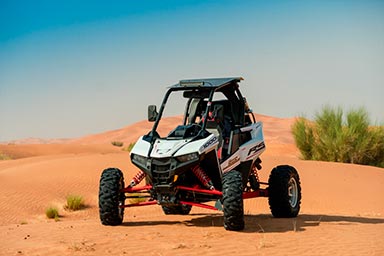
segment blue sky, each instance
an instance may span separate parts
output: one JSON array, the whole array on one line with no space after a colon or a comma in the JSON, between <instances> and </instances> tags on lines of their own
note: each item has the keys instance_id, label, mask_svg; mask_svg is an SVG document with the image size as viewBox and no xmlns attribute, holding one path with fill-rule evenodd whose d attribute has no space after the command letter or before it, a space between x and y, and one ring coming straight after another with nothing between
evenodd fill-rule
<instances>
[{"instance_id":1,"label":"blue sky","mask_svg":"<svg viewBox=\"0 0 384 256\"><path fill-rule=\"evenodd\" d=\"M347 109L363 106L369 111L373 123L384 123L384 1L376 1L191 1L16 1L0 0L0 141L29 137L53 138L66 137L75 137L119 128L146 118L146 105L159 104L167 86L187 78L243 76L242 90L255 112L280 117L290 117L303 114L310 117L325 104L343 107Z\"/></svg>"}]
</instances>

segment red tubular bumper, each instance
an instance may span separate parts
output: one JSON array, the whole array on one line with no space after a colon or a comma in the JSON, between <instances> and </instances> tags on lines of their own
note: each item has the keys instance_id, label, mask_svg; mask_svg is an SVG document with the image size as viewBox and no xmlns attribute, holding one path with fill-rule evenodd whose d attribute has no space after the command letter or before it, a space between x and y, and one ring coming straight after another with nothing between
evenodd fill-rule
<instances>
[{"instance_id":1,"label":"red tubular bumper","mask_svg":"<svg viewBox=\"0 0 384 256\"><path fill-rule=\"evenodd\" d=\"M255 198L260 197L268 197L268 190L266 189L260 189L255 191L249 192L243 192L243 199Z\"/></svg>"},{"instance_id":2,"label":"red tubular bumper","mask_svg":"<svg viewBox=\"0 0 384 256\"><path fill-rule=\"evenodd\" d=\"M121 190L121 192L129 193L133 193L143 191L152 189L152 186L150 185L145 185L147 186L135 187L127 187Z\"/></svg>"},{"instance_id":3,"label":"red tubular bumper","mask_svg":"<svg viewBox=\"0 0 384 256\"><path fill-rule=\"evenodd\" d=\"M222 197L222 192L217 190L211 190L181 186L177 186L176 189L198 193L217 196ZM259 189L259 190L248 192L243 192L243 199L247 199L261 197L268 197L268 189ZM151 184L146 186L136 187L126 187L121 191L125 193L148 192L152 188ZM156 200L152 200L150 201L128 204L120 206L120 208L134 207L139 206L145 206L158 204ZM183 204L200 207L213 210L218 210L216 207L205 204L193 202L184 201L180 201L181 204Z\"/></svg>"},{"instance_id":4,"label":"red tubular bumper","mask_svg":"<svg viewBox=\"0 0 384 256\"><path fill-rule=\"evenodd\" d=\"M179 202L182 204L188 205L195 206L207 209L214 210L220 210L216 208L216 207L205 204L192 202L182 201Z\"/></svg>"},{"instance_id":5,"label":"red tubular bumper","mask_svg":"<svg viewBox=\"0 0 384 256\"><path fill-rule=\"evenodd\" d=\"M119 208L126 208L131 207L144 206L153 205L157 204L157 201L153 200L155 201L150 201L135 203L123 205L119 206Z\"/></svg>"},{"instance_id":6,"label":"red tubular bumper","mask_svg":"<svg viewBox=\"0 0 384 256\"><path fill-rule=\"evenodd\" d=\"M182 186L178 186L177 188L181 190L189 191L194 192L201 193L205 194L214 195L222 196L222 192L217 190L211 190L195 188L188 187Z\"/></svg>"}]
</instances>

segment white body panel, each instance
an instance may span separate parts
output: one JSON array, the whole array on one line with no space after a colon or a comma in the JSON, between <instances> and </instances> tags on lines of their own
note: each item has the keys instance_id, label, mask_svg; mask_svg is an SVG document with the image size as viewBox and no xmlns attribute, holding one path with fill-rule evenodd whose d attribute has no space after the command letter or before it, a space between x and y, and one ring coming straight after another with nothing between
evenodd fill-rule
<instances>
[{"instance_id":1,"label":"white body panel","mask_svg":"<svg viewBox=\"0 0 384 256\"><path fill-rule=\"evenodd\" d=\"M156 139L151 153L150 156L151 157L155 158L170 157L178 150L185 145L190 141L190 139L174 140L160 139Z\"/></svg>"},{"instance_id":2,"label":"white body panel","mask_svg":"<svg viewBox=\"0 0 384 256\"><path fill-rule=\"evenodd\" d=\"M242 132L246 132L251 131L251 140L243 144L239 148L234 154L221 164L221 168L223 173L225 173L233 169L237 166L242 162L244 162L257 159L265 150L265 146L262 128L262 124L260 121L249 126L240 129Z\"/></svg>"},{"instance_id":3,"label":"white body panel","mask_svg":"<svg viewBox=\"0 0 384 256\"><path fill-rule=\"evenodd\" d=\"M191 142L190 143L191 139L174 140L160 139L156 139L150 157L158 158L175 156L174 157L196 152L200 154L216 149L219 143L218 138L212 134L206 138L199 140ZM142 135L138 140L135 145L131 151L131 154L136 154L144 156L147 156L148 152L150 148L150 143L144 140Z\"/></svg>"},{"instance_id":4,"label":"white body panel","mask_svg":"<svg viewBox=\"0 0 384 256\"><path fill-rule=\"evenodd\" d=\"M200 155L204 152L208 152L212 150L217 148L218 144L218 139L215 135L211 134L211 135L204 139L199 140L195 141L192 142L180 149L175 155L175 156L179 156L184 155L189 153L198 152Z\"/></svg>"},{"instance_id":5,"label":"white body panel","mask_svg":"<svg viewBox=\"0 0 384 256\"><path fill-rule=\"evenodd\" d=\"M135 154L139 155L144 156L146 157L150 148L150 143L147 141L143 140L143 136L141 136L137 141L131 151L130 154Z\"/></svg>"},{"instance_id":6,"label":"white body panel","mask_svg":"<svg viewBox=\"0 0 384 256\"><path fill-rule=\"evenodd\" d=\"M248 161L252 159L255 159L261 155L265 150L265 146L263 132L262 128L263 126L261 122L257 122L247 127L242 128L241 131L247 131L251 130L251 135L252 139L249 141L240 146L239 150L240 152L240 160L241 162Z\"/></svg>"},{"instance_id":7,"label":"white body panel","mask_svg":"<svg viewBox=\"0 0 384 256\"><path fill-rule=\"evenodd\" d=\"M191 142L191 139L174 140L160 139L156 139L150 157L156 158L171 157L175 157L197 152L200 154L209 152L212 150L217 150L219 143L218 138L213 134L212 134L206 138L194 141ZM265 146L261 122L257 122L241 129L241 132L251 132L251 139L239 147L237 151L220 165L223 174L233 169L242 162L244 162L257 159L265 150ZM137 154L146 157L150 148L150 143L144 140L141 136L131 151L131 154Z\"/></svg>"}]
</instances>

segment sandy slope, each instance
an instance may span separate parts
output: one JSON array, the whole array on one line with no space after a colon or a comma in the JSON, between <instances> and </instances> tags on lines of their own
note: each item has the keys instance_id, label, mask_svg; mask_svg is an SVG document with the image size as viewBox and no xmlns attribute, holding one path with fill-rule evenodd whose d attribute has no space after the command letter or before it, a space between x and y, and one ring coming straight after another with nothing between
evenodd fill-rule
<instances>
[{"instance_id":1,"label":"sandy slope","mask_svg":"<svg viewBox=\"0 0 384 256\"><path fill-rule=\"evenodd\" d=\"M112 140L119 140L129 143L148 129L146 121L112 132L90 136L64 144L32 145L0 145L0 151L12 153L20 159L0 161L0 255L131 255L136 254L159 255L228 255L234 253L241 255L384 255L384 245L381 240L384 235L384 170L380 168L345 164L305 161L299 160L297 150L294 146L289 128L294 119L280 119L262 116L257 117L264 122L265 134L268 148L263 158L263 170L259 172L262 179L267 181L270 170L278 164L291 164L297 168L301 176L303 198L300 217L293 219L272 219L266 198L252 199L245 201L246 229L242 232L228 232L222 228L222 213L195 208L189 216L165 216L158 206L127 209L123 226L113 227L102 226L99 222L97 204L98 182L101 170L111 166L122 168L127 180L137 171L129 162L129 154L109 145ZM63 209L66 194L83 194L88 208L77 212L69 212ZM49 204L59 207L61 216L59 222L45 219L44 210ZM170 118L169 125L176 121Z\"/></svg>"}]
</instances>

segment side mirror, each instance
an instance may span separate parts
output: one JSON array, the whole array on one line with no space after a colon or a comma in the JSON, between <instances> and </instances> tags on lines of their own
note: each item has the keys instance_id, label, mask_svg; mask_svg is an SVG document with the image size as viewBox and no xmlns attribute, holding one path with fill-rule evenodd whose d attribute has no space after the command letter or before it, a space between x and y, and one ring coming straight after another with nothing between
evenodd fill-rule
<instances>
[{"instance_id":1,"label":"side mirror","mask_svg":"<svg viewBox=\"0 0 384 256\"><path fill-rule=\"evenodd\" d=\"M148 121L151 122L152 122L156 121L158 114L157 110L156 109L156 105L149 105L148 108Z\"/></svg>"}]
</instances>

